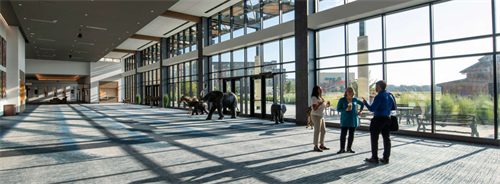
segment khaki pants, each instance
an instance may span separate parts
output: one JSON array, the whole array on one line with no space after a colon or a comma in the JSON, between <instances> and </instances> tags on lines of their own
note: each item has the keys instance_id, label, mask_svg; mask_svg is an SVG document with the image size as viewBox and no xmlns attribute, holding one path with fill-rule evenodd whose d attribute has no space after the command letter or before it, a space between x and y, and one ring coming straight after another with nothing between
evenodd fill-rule
<instances>
[{"instance_id":1,"label":"khaki pants","mask_svg":"<svg viewBox=\"0 0 500 184\"><path fill-rule=\"evenodd\" d=\"M321 131L320 140L320 144L324 145L325 134L326 132L325 122L323 116L311 115L313 124L314 124L314 137L313 141L314 145L318 145L318 137Z\"/></svg>"}]
</instances>

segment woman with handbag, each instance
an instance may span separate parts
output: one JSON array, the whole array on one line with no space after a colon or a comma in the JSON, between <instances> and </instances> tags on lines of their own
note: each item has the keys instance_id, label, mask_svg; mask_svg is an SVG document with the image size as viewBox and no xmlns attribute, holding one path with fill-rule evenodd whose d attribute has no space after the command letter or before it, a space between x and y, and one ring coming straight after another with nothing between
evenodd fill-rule
<instances>
[{"instance_id":1,"label":"woman with handbag","mask_svg":"<svg viewBox=\"0 0 500 184\"><path fill-rule=\"evenodd\" d=\"M356 127L359 127L359 117L364 107L363 102L355 97L354 96L354 90L352 87L348 87L344 93L344 97L340 99L337 106L337 110L341 113L341 122L340 124L341 128L340 145L340 149L337 153L339 154L347 152L350 153L356 153L352 149L352 145L354 138L354 134ZM345 150L345 146L346 136L349 130L349 135L347 147L347 150ZM357 105L361 106L359 111L357 111Z\"/></svg>"},{"instance_id":2,"label":"woman with handbag","mask_svg":"<svg viewBox=\"0 0 500 184\"><path fill-rule=\"evenodd\" d=\"M314 151L322 152L322 150L330 150L324 144L325 135L326 131L325 121L323 117L323 113L325 108L324 100L322 96L322 90L320 86L315 86L313 89L311 97L312 106L311 117L314 127L314 136L313 141L314 147ZM320 145L318 148L318 136L320 136ZM329 107L328 103L325 107Z\"/></svg>"}]
</instances>

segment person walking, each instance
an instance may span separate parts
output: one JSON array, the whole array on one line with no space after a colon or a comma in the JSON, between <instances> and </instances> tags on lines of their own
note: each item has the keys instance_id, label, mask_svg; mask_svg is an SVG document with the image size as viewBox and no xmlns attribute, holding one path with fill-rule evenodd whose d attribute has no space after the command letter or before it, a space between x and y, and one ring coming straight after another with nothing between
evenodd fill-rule
<instances>
[{"instance_id":1,"label":"person walking","mask_svg":"<svg viewBox=\"0 0 500 184\"><path fill-rule=\"evenodd\" d=\"M344 93L344 97L339 100L337 107L337 111L341 113L340 121L341 130L340 143L340 149L336 154L346 153L344 152L352 153L356 153L352 149L352 144L354 139L354 135L356 127L359 127L359 117L363 111L364 105L362 101L355 97L354 98L355 93L353 87L348 87ZM349 130L349 135L347 147L347 150L345 150L345 145L347 133ZM357 105L361 106L359 111L357 111Z\"/></svg>"},{"instance_id":2,"label":"person walking","mask_svg":"<svg viewBox=\"0 0 500 184\"><path fill-rule=\"evenodd\" d=\"M391 110L396 110L397 106L394 102L393 96L386 91L387 82L381 80L376 83L376 92L378 93L374 99L373 103L370 106L363 97L363 103L369 111L374 112L374 115L371 121L370 126L370 138L371 142L372 158L366 158L365 161L372 163L378 163L378 146L379 134L382 133L384 148L383 158L379 159L381 163L388 164L389 162L390 153L391 149L390 130L391 118L390 119Z\"/></svg>"},{"instance_id":3,"label":"person walking","mask_svg":"<svg viewBox=\"0 0 500 184\"><path fill-rule=\"evenodd\" d=\"M325 134L326 132L325 121L323 117L323 113L325 108L324 100L322 96L322 90L320 86L315 86L313 89L311 97L312 106L313 108L311 112L311 117L314 127L314 136L313 141L314 147L314 151L322 152L324 150L330 150L324 144ZM318 136L320 140L320 145L318 148ZM329 105L326 106L329 107Z\"/></svg>"}]
</instances>

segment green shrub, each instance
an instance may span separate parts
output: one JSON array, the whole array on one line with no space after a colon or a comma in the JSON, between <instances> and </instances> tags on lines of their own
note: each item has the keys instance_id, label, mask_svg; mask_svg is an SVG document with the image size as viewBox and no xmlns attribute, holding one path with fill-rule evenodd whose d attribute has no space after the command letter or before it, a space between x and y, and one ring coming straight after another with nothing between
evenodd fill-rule
<instances>
[{"instance_id":1,"label":"green shrub","mask_svg":"<svg viewBox=\"0 0 500 184\"><path fill-rule=\"evenodd\" d=\"M458 100L458 114L461 115L470 115L475 113L476 111L476 104L472 100L467 97L460 97Z\"/></svg>"},{"instance_id":2,"label":"green shrub","mask_svg":"<svg viewBox=\"0 0 500 184\"><path fill-rule=\"evenodd\" d=\"M163 96L164 102L164 107L167 107L169 104L169 98L168 94L164 94L164 98Z\"/></svg>"},{"instance_id":3,"label":"green shrub","mask_svg":"<svg viewBox=\"0 0 500 184\"><path fill-rule=\"evenodd\" d=\"M452 114L455 110L455 106L453 97L452 96L448 94L443 94L439 102L439 109L438 113L440 114L444 114L448 115Z\"/></svg>"},{"instance_id":4,"label":"green shrub","mask_svg":"<svg viewBox=\"0 0 500 184\"><path fill-rule=\"evenodd\" d=\"M136 100L137 104L141 104L141 97L138 93L136 96Z\"/></svg>"},{"instance_id":5,"label":"green shrub","mask_svg":"<svg viewBox=\"0 0 500 184\"><path fill-rule=\"evenodd\" d=\"M474 98L476 103L476 117L478 121L482 124L493 124L494 122L493 102L493 98L489 95L481 94Z\"/></svg>"}]
</instances>

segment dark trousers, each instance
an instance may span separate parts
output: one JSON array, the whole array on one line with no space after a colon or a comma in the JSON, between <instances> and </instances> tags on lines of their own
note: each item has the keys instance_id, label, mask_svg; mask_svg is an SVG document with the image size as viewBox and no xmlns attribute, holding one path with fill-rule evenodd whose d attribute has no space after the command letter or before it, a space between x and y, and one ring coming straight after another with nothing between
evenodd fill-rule
<instances>
[{"instance_id":1,"label":"dark trousers","mask_svg":"<svg viewBox=\"0 0 500 184\"><path fill-rule=\"evenodd\" d=\"M356 127L341 127L341 134L340 141L341 143L340 148L342 151L345 147L346 138L347 134L347 131L349 131L349 134L347 148L349 150L351 149L354 138L354 134Z\"/></svg>"},{"instance_id":2,"label":"dark trousers","mask_svg":"<svg viewBox=\"0 0 500 184\"><path fill-rule=\"evenodd\" d=\"M371 121L370 128L371 144L372 154L372 158L374 158L378 159L378 146L379 134L382 133L384 148L383 158L388 160L390 156L391 145L390 136L390 125L391 121L390 117L374 117Z\"/></svg>"}]
</instances>

